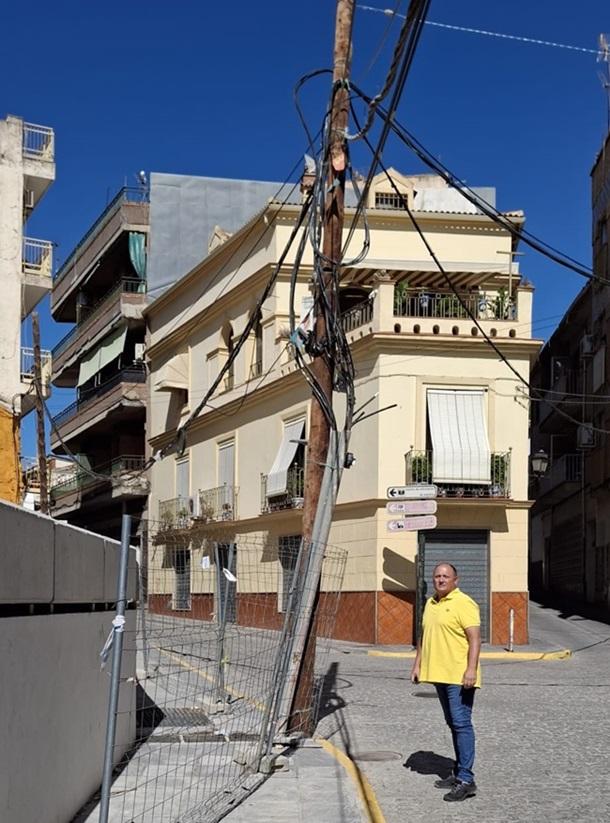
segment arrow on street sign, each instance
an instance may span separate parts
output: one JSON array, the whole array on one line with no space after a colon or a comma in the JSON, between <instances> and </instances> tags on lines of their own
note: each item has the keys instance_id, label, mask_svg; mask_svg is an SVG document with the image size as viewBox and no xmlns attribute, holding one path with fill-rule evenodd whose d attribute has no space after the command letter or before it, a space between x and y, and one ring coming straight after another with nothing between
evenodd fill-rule
<instances>
[{"instance_id":1,"label":"arrow on street sign","mask_svg":"<svg viewBox=\"0 0 610 823\"><path fill-rule=\"evenodd\" d=\"M425 516L418 516L406 518L399 520L391 520L387 522L387 530L392 532L401 531L415 531L435 528L437 524L437 519L435 515L429 515Z\"/></svg>"},{"instance_id":2,"label":"arrow on street sign","mask_svg":"<svg viewBox=\"0 0 610 823\"><path fill-rule=\"evenodd\" d=\"M428 499L437 497L438 489L436 485L432 484L411 484L413 485L389 487L387 490L387 497L392 500L405 499Z\"/></svg>"},{"instance_id":3,"label":"arrow on street sign","mask_svg":"<svg viewBox=\"0 0 610 823\"><path fill-rule=\"evenodd\" d=\"M437 504L436 500L429 500L398 501L388 502L386 505L386 510L389 514L422 515L435 514L437 510Z\"/></svg>"}]
</instances>

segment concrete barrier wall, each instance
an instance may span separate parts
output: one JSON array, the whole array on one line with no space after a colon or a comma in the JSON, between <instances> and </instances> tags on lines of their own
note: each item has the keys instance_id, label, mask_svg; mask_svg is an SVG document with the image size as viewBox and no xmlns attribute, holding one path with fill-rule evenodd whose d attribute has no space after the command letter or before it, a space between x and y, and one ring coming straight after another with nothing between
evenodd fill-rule
<instances>
[{"instance_id":1,"label":"concrete barrier wall","mask_svg":"<svg viewBox=\"0 0 610 823\"><path fill-rule=\"evenodd\" d=\"M0 820L4 823L67 823L100 786L110 680L110 664L101 672L99 655L110 630L114 611L105 605L115 601L120 548L119 543L0 501L0 693L3 703L0 724ZM135 652L126 651L123 661L116 755L117 759L127 750L135 736L134 692ZM129 598L135 598L136 584L135 551L130 552ZM127 611L127 632L135 630L135 611Z\"/></svg>"}]
</instances>

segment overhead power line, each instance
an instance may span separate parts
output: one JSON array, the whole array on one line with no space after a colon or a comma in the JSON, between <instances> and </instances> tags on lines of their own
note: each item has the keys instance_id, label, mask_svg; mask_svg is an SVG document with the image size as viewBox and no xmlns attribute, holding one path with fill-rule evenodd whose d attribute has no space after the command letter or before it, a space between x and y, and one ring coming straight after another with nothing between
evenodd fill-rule
<instances>
[{"instance_id":1,"label":"overhead power line","mask_svg":"<svg viewBox=\"0 0 610 823\"><path fill-rule=\"evenodd\" d=\"M515 35L450 24L434 21L426 20L426 25L464 33L476 34L501 39L522 42L534 45L557 48L577 52L591 54L600 57L605 53L599 49L593 49L581 46L567 44L519 35ZM367 11L379 13L389 17L395 17L404 18L405 16L391 9L385 9L364 5L358 4L358 8Z\"/></svg>"}]
</instances>

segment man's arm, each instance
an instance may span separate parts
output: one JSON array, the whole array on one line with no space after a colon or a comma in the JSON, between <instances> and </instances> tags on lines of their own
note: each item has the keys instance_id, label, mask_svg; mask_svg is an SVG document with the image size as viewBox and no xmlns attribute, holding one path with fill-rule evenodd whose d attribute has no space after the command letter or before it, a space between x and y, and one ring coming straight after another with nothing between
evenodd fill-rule
<instances>
[{"instance_id":1,"label":"man's arm","mask_svg":"<svg viewBox=\"0 0 610 823\"><path fill-rule=\"evenodd\" d=\"M476 682L481 642L480 626L472 626L464 629L468 643L468 651L467 666L462 679L462 683L465 688L473 688Z\"/></svg>"},{"instance_id":2,"label":"man's arm","mask_svg":"<svg viewBox=\"0 0 610 823\"><path fill-rule=\"evenodd\" d=\"M414 662L411 671L411 683L418 683L419 681L420 670L421 660L421 642L418 640L416 648L416 654Z\"/></svg>"}]
</instances>

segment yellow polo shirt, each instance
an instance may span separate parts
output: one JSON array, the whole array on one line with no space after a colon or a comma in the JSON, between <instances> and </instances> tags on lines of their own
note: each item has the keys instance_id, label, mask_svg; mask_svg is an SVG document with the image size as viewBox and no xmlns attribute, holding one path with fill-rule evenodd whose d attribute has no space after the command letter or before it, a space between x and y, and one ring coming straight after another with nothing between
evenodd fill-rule
<instances>
[{"instance_id":1,"label":"yellow polo shirt","mask_svg":"<svg viewBox=\"0 0 610 823\"><path fill-rule=\"evenodd\" d=\"M433 596L426 601L423 616L423 630L420 672L420 681L432 683L461 684L468 660L468 640L465 632L466 628L480 626L480 616L479 607L473 599L457 588L438 601ZM477 671L476 688L481 686L480 665Z\"/></svg>"}]
</instances>

